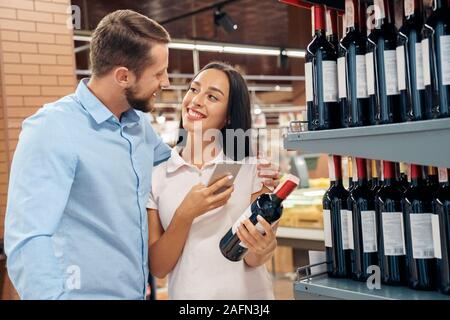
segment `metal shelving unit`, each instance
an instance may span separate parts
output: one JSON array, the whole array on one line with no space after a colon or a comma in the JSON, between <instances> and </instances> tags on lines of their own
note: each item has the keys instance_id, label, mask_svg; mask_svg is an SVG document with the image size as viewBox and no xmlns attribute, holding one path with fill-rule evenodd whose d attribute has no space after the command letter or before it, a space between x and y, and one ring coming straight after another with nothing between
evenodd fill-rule
<instances>
[{"instance_id":1,"label":"metal shelving unit","mask_svg":"<svg viewBox=\"0 0 450 320\"><path fill-rule=\"evenodd\" d=\"M428 291L419 291L404 287L398 287L382 285L380 289L368 289L366 282L360 282L347 279L340 279L330 278L326 276L321 276L305 280L294 282L294 293L295 299L301 300L314 299L329 299L352 300L450 300L450 296L442 294L438 292Z\"/></svg>"},{"instance_id":2,"label":"metal shelving unit","mask_svg":"<svg viewBox=\"0 0 450 320\"><path fill-rule=\"evenodd\" d=\"M299 150L310 153L324 153L347 156L355 156L369 159L386 160L450 168L450 118L402 123L352 128L305 132L289 132L284 140L285 148L289 150Z\"/></svg>"}]
</instances>

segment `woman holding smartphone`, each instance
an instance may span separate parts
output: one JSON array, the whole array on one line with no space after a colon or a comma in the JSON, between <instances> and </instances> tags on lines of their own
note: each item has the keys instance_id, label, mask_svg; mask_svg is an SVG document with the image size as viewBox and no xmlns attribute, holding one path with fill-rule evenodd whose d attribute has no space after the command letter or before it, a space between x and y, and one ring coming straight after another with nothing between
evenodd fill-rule
<instances>
[{"instance_id":1,"label":"woman holding smartphone","mask_svg":"<svg viewBox=\"0 0 450 320\"><path fill-rule=\"evenodd\" d=\"M152 194L147 207L149 215L149 262L151 273L155 276L161 278L169 276L168 294L170 299L274 299L272 282L264 264L270 259L277 245L274 228L262 218L260 222L265 231L264 235L258 232L249 220L244 221L238 229L239 238L249 249L248 253L242 261L234 262L227 260L219 251L219 242L222 237L245 210L260 194L270 192L258 176L256 159L252 157L249 138L244 144L233 145L226 133L226 129L248 131L251 127L251 115L249 94L245 81L239 72L225 63L213 62L204 67L193 79L182 103L182 126L187 133L184 148L174 148L170 159L153 170ZM218 162L244 160L233 184L220 193L215 192L229 185L229 177L225 177L212 184L207 186ZM204 137L207 132L214 129L222 131L222 138L210 139ZM242 154L245 159L239 159L238 153Z\"/></svg>"}]
</instances>

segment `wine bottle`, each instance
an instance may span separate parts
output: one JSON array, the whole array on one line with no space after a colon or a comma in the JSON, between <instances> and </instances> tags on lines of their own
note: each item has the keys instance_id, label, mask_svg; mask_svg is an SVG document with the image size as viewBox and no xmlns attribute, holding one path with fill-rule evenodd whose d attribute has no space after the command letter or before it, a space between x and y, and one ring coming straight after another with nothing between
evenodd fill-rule
<instances>
[{"instance_id":1,"label":"wine bottle","mask_svg":"<svg viewBox=\"0 0 450 320\"><path fill-rule=\"evenodd\" d=\"M365 1L364 7L366 12L367 30L366 55L365 54L366 62L366 74L367 90L369 98L368 99L368 109L369 125L376 125L379 121L379 106L377 103L377 95L378 89L375 83L375 74L374 55L374 51L376 47L373 45L373 41L369 40L370 36L374 31L375 25L372 20L374 16L373 1ZM372 37L375 39L375 33Z\"/></svg>"},{"instance_id":2,"label":"wine bottle","mask_svg":"<svg viewBox=\"0 0 450 320\"><path fill-rule=\"evenodd\" d=\"M220 249L223 255L228 259L232 261L239 261L245 256L248 251L247 247L242 243L237 235L237 229L245 219L249 219L262 234L264 230L257 220L258 214L268 222L272 224L281 218L282 212L282 203L292 191L296 189L299 183L299 179L291 174L286 179L272 194L266 193L259 196L247 209L233 225L220 241Z\"/></svg>"},{"instance_id":3,"label":"wine bottle","mask_svg":"<svg viewBox=\"0 0 450 320\"><path fill-rule=\"evenodd\" d=\"M347 206L348 192L343 186L342 173L342 167L341 156L329 156L329 173L331 182L330 187L324 195L323 200L323 210L325 237L326 254L327 264L327 272L330 277L349 277L351 270L351 259L348 224L348 210Z\"/></svg>"},{"instance_id":4,"label":"wine bottle","mask_svg":"<svg viewBox=\"0 0 450 320\"><path fill-rule=\"evenodd\" d=\"M450 181L449 183L450 170L445 168L439 168L439 178L440 186L433 200L433 212L434 214L433 219L437 214L438 222L434 221L433 225L436 239L441 239L436 244L435 249L435 253L437 260L437 281L439 291L445 294L450 294L450 213ZM439 225L438 232L436 229L436 225Z\"/></svg>"},{"instance_id":5,"label":"wine bottle","mask_svg":"<svg viewBox=\"0 0 450 320\"><path fill-rule=\"evenodd\" d=\"M351 127L364 126L369 124L369 96L367 90L366 59L365 60L366 48L366 35L365 14L364 7L360 5L358 0L346 0L345 3L346 36L341 40L340 45L345 53L345 68L346 78L347 108L349 115L347 124Z\"/></svg>"},{"instance_id":6,"label":"wine bottle","mask_svg":"<svg viewBox=\"0 0 450 320\"><path fill-rule=\"evenodd\" d=\"M350 195L352 210L353 234L353 241L354 247L352 251L352 277L356 280L365 282L372 273L367 271L369 266L378 265L377 244L376 214L375 209L375 193L370 189L367 177L366 160L361 158L356 158L357 174L358 180Z\"/></svg>"},{"instance_id":7,"label":"wine bottle","mask_svg":"<svg viewBox=\"0 0 450 320\"><path fill-rule=\"evenodd\" d=\"M347 103L347 86L346 63L346 50L339 41L337 50L338 56L337 62L338 70L338 95L339 103L340 123L341 127L345 128L349 127L349 107ZM343 19L343 30L346 31L346 19L344 15Z\"/></svg>"},{"instance_id":8,"label":"wine bottle","mask_svg":"<svg viewBox=\"0 0 450 320\"><path fill-rule=\"evenodd\" d=\"M368 46L369 55L368 60L374 59L372 63L375 67L375 85L377 86L376 95L377 117L377 124L383 124L392 123L401 121L399 103L399 96L396 52L397 36L397 30L395 24L394 2L386 0L374 0L376 21L375 27L368 38L369 45ZM367 74L368 82L372 74Z\"/></svg>"},{"instance_id":9,"label":"wine bottle","mask_svg":"<svg viewBox=\"0 0 450 320\"><path fill-rule=\"evenodd\" d=\"M329 129L339 127L339 122L340 118L339 113L338 97L337 78L337 57L334 46L326 39L325 18L325 9L323 5L316 5L312 7L312 18L315 32L315 36L307 48L305 68L305 80L308 123L308 130L318 130Z\"/></svg>"},{"instance_id":10,"label":"wine bottle","mask_svg":"<svg viewBox=\"0 0 450 320\"><path fill-rule=\"evenodd\" d=\"M425 107L428 118L445 117L449 117L450 91L450 40L449 11L448 0L432 0L431 15L427 18L422 31L423 38L422 42L423 62L425 90Z\"/></svg>"},{"instance_id":11,"label":"wine bottle","mask_svg":"<svg viewBox=\"0 0 450 320\"><path fill-rule=\"evenodd\" d=\"M398 162L399 178L400 184L402 185L403 189L403 191L405 191L409 188L408 171L408 166L406 163L402 162L400 162L399 164Z\"/></svg>"},{"instance_id":12,"label":"wine bottle","mask_svg":"<svg viewBox=\"0 0 450 320\"><path fill-rule=\"evenodd\" d=\"M402 202L403 195L400 184L394 172L394 163L387 161L383 161L383 183L376 195L375 205L377 217L377 223L379 232L378 251L382 283L392 285L404 285L406 282L406 253L404 233L404 216L402 210Z\"/></svg>"},{"instance_id":13,"label":"wine bottle","mask_svg":"<svg viewBox=\"0 0 450 320\"><path fill-rule=\"evenodd\" d=\"M414 289L427 290L432 290L436 288L436 267L432 222L434 214L432 212L432 204L433 196L427 187L423 178L423 170L421 166L413 164L410 168L410 186L404 194L403 202L403 210L405 218L405 226L407 261L408 271L408 286Z\"/></svg>"},{"instance_id":14,"label":"wine bottle","mask_svg":"<svg viewBox=\"0 0 450 320\"><path fill-rule=\"evenodd\" d=\"M424 103L425 93L425 87L423 77L422 38L423 19L422 10L422 0L404 0L404 16L403 25L400 29L397 44L397 63L398 79L400 94L401 121L413 121L425 119L425 107Z\"/></svg>"}]
</instances>

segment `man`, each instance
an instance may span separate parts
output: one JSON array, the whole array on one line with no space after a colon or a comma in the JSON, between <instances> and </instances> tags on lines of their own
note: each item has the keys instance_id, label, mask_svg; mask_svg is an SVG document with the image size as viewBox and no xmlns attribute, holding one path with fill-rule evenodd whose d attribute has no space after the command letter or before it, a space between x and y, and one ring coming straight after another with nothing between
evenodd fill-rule
<instances>
[{"instance_id":1,"label":"man","mask_svg":"<svg viewBox=\"0 0 450 320\"><path fill-rule=\"evenodd\" d=\"M11 171L5 227L5 243L9 276L22 299L145 299L148 274L148 231L146 205L150 192L152 166L166 160L170 155L170 149L153 130L144 112L148 112L158 92L169 85L167 72L169 35L165 29L151 19L130 10L120 10L105 16L93 33L90 56L93 76L80 82L75 93L43 107L36 114L25 120L13 161Z\"/></svg>"}]
</instances>

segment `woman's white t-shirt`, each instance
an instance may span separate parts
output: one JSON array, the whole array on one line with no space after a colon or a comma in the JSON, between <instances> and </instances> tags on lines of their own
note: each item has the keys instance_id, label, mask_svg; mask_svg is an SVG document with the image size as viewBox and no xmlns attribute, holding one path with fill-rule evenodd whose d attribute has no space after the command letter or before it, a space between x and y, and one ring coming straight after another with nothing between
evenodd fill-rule
<instances>
[{"instance_id":1,"label":"woman's white t-shirt","mask_svg":"<svg viewBox=\"0 0 450 320\"><path fill-rule=\"evenodd\" d=\"M223 256L219 248L219 243L221 239L250 204L252 194L261 190L263 184L257 175L256 160L251 158L245 161L234 181L234 191L226 205L206 213L194 220L180 258L168 277L168 289L169 299L200 299L204 300L213 299L236 299L240 300L249 299L274 299L272 283L271 278L264 265L257 267L249 267L243 260L236 262L230 261ZM206 185L212 175L217 163L227 159L222 152L212 162L205 164L201 170L186 162L174 147L169 160L154 168L152 179L152 191L147 208L158 210L161 223L165 231L168 227L176 210L186 195L194 185L201 183Z\"/></svg>"}]
</instances>

